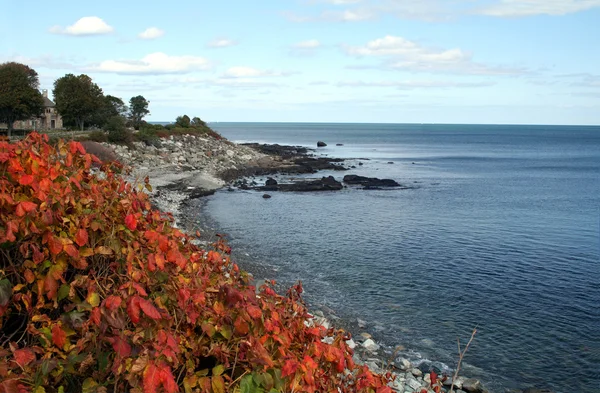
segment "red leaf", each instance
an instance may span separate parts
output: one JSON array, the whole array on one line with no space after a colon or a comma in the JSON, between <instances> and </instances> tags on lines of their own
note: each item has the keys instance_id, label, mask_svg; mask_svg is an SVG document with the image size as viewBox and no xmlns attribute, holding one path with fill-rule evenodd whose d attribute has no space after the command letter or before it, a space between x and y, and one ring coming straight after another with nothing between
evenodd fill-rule
<instances>
[{"instance_id":1,"label":"red leaf","mask_svg":"<svg viewBox=\"0 0 600 393\"><path fill-rule=\"evenodd\" d=\"M153 306L151 302L145 299L141 298L140 297L138 301L141 309L147 316L153 319L158 320L156 319L161 319L161 316L158 310Z\"/></svg>"},{"instance_id":2,"label":"red leaf","mask_svg":"<svg viewBox=\"0 0 600 393\"><path fill-rule=\"evenodd\" d=\"M107 341L111 342L114 350L119 356L125 357L129 357L131 353L131 347L127 341L124 338L120 337L110 337Z\"/></svg>"},{"instance_id":3,"label":"red leaf","mask_svg":"<svg viewBox=\"0 0 600 393\"><path fill-rule=\"evenodd\" d=\"M79 257L79 253L77 249L74 245L70 244L69 244L65 246L64 245L64 249L67 254L73 258L77 258Z\"/></svg>"},{"instance_id":4,"label":"red leaf","mask_svg":"<svg viewBox=\"0 0 600 393\"><path fill-rule=\"evenodd\" d=\"M136 324L139 322L140 318L140 313L139 296L138 298L137 296L130 299L127 305L127 312L133 323Z\"/></svg>"},{"instance_id":5,"label":"red leaf","mask_svg":"<svg viewBox=\"0 0 600 393\"><path fill-rule=\"evenodd\" d=\"M18 181L20 185L28 185L32 183L34 179L35 178L31 175L24 175L20 177Z\"/></svg>"},{"instance_id":6,"label":"red leaf","mask_svg":"<svg viewBox=\"0 0 600 393\"><path fill-rule=\"evenodd\" d=\"M296 361L290 359L285 362L284 368L283 366L282 371L282 377L287 377L287 376L295 374L296 370L297 370L298 364Z\"/></svg>"},{"instance_id":7,"label":"red leaf","mask_svg":"<svg viewBox=\"0 0 600 393\"><path fill-rule=\"evenodd\" d=\"M170 367L164 366L163 367L160 372L160 379L163 385L164 390L168 393L175 393L179 391L178 386L171 371Z\"/></svg>"},{"instance_id":8,"label":"red leaf","mask_svg":"<svg viewBox=\"0 0 600 393\"><path fill-rule=\"evenodd\" d=\"M62 251L63 247L63 245L59 238L51 234L48 238L48 246L52 255L57 255Z\"/></svg>"},{"instance_id":9,"label":"red leaf","mask_svg":"<svg viewBox=\"0 0 600 393\"><path fill-rule=\"evenodd\" d=\"M160 385L160 374L159 370L153 363L149 363L146 367L143 374L143 385L144 393L155 393L159 390L157 389Z\"/></svg>"},{"instance_id":10,"label":"red leaf","mask_svg":"<svg viewBox=\"0 0 600 393\"><path fill-rule=\"evenodd\" d=\"M99 307L95 307L92 311L90 316L90 320L97 326L100 326L101 320L101 312Z\"/></svg>"},{"instance_id":11,"label":"red leaf","mask_svg":"<svg viewBox=\"0 0 600 393\"><path fill-rule=\"evenodd\" d=\"M58 324L53 326L52 331L52 341L57 347L62 348L64 345L66 341L66 335L65 333Z\"/></svg>"},{"instance_id":12,"label":"red leaf","mask_svg":"<svg viewBox=\"0 0 600 393\"><path fill-rule=\"evenodd\" d=\"M74 239L77 245L81 247L88 243L88 234L86 230L84 229L79 229L76 234L75 239Z\"/></svg>"},{"instance_id":13,"label":"red leaf","mask_svg":"<svg viewBox=\"0 0 600 393\"><path fill-rule=\"evenodd\" d=\"M20 217L24 216L29 212L36 209L37 208L37 204L30 202L26 201L22 201L17 205L16 210L16 215Z\"/></svg>"},{"instance_id":14,"label":"red leaf","mask_svg":"<svg viewBox=\"0 0 600 393\"><path fill-rule=\"evenodd\" d=\"M111 295L105 299L104 304L105 308L109 309L108 310L112 311L120 307L121 303L121 298L118 296Z\"/></svg>"},{"instance_id":15,"label":"red leaf","mask_svg":"<svg viewBox=\"0 0 600 393\"><path fill-rule=\"evenodd\" d=\"M126 216L125 221L126 226L132 231L136 229L137 225L137 221L134 215L132 214L130 214Z\"/></svg>"},{"instance_id":16,"label":"red leaf","mask_svg":"<svg viewBox=\"0 0 600 393\"><path fill-rule=\"evenodd\" d=\"M34 352L29 348L25 348L23 349L19 349L14 351L14 357L16 362L22 367L28 364L32 361L36 359L36 356Z\"/></svg>"}]
</instances>

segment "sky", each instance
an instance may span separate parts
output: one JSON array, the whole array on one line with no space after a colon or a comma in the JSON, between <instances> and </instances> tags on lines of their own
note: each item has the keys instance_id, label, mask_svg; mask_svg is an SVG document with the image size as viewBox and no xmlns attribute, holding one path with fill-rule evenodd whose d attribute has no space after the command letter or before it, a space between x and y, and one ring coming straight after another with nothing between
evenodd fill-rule
<instances>
[{"instance_id":1,"label":"sky","mask_svg":"<svg viewBox=\"0 0 600 393\"><path fill-rule=\"evenodd\" d=\"M128 100L140 94L150 101L148 121L172 121L179 115L197 116L206 121L424 123L515 124L600 124L600 0L242 0L230 1L158 0L82 1L0 0L0 62L15 61L26 64L38 71L41 88L51 90L56 79L69 73L89 75L106 93Z\"/></svg>"}]
</instances>

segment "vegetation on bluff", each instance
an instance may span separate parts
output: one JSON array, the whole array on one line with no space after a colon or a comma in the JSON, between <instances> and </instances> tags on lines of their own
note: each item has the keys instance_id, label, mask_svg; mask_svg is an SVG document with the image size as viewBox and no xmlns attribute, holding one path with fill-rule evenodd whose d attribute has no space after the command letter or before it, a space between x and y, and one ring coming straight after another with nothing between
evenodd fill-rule
<instances>
[{"instance_id":1,"label":"vegetation on bluff","mask_svg":"<svg viewBox=\"0 0 600 393\"><path fill-rule=\"evenodd\" d=\"M257 290L250 284L248 276L229 259L230 248L221 240L206 250L194 245L193 238L172 227L170 217L152 209L143 187L150 187L147 179L138 186L127 183L119 174L123 169L114 163L93 169L99 160L85 152L79 142L59 142L55 148L47 143L47 137L34 133L17 144L0 143L0 392L170 392L348 392L390 393L389 376L375 375L367 367L354 364L345 332L314 325L301 300L301 285L292 287L286 296L276 294L269 282ZM331 344L322 341L327 335Z\"/></svg>"}]
</instances>

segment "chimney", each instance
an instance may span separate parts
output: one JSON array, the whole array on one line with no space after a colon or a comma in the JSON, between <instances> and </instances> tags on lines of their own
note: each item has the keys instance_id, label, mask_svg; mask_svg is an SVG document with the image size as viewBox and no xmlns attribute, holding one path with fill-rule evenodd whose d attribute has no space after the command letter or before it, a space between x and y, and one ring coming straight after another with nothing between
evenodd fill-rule
<instances>
[{"instance_id":1,"label":"chimney","mask_svg":"<svg viewBox=\"0 0 600 393\"><path fill-rule=\"evenodd\" d=\"M43 97L48 98L48 91L47 89L43 89L42 91Z\"/></svg>"}]
</instances>

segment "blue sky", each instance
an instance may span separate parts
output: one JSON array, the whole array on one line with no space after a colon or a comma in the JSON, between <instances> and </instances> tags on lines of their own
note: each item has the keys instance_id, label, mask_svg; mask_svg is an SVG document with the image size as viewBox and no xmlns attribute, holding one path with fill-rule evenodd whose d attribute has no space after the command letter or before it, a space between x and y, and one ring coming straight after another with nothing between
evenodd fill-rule
<instances>
[{"instance_id":1,"label":"blue sky","mask_svg":"<svg viewBox=\"0 0 600 393\"><path fill-rule=\"evenodd\" d=\"M90 75L103 91L126 100L140 93L150 101L151 121L170 121L179 115L198 116L207 121L272 121L343 122L575 124L600 124L600 0L273 0L216 2L184 0L158 1L123 0L46 2L26 0L0 0L0 9L15 17L0 26L0 61L18 61L32 66L39 74L42 87L51 90L55 79L69 73Z\"/></svg>"}]
</instances>

